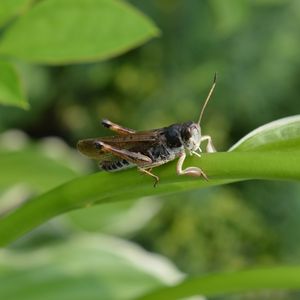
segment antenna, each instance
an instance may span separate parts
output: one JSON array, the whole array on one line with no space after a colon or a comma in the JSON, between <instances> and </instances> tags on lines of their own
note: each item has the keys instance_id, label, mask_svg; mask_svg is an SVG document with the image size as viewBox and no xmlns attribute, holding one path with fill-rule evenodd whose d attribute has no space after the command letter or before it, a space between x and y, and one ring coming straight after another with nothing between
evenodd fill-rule
<instances>
[{"instance_id":1,"label":"antenna","mask_svg":"<svg viewBox=\"0 0 300 300\"><path fill-rule=\"evenodd\" d=\"M201 125L200 124L201 120L206 107L208 103L215 88L216 84L217 77L217 73L215 73L214 76L213 82L212 86L204 103L202 107L198 122L197 124Z\"/></svg>"}]
</instances>

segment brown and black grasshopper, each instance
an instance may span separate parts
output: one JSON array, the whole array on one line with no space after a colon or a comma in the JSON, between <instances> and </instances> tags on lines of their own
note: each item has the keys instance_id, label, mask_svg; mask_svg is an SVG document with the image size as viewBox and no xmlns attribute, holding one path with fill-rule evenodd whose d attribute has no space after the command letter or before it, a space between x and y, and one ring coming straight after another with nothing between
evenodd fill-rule
<instances>
[{"instance_id":1,"label":"brown and black grasshopper","mask_svg":"<svg viewBox=\"0 0 300 300\"><path fill-rule=\"evenodd\" d=\"M95 138L80 140L77 145L79 151L88 157L99 161L100 169L110 172L113 172L133 167L137 167L139 171L151 176L155 179L154 187L159 181L159 177L151 172L153 168L179 158L176 169L178 175L202 176L207 180L206 174L199 167L189 167L185 169L182 168L187 152L191 155L195 154L200 157L201 150L200 145L203 141L207 141L206 152L214 152L216 151L212 143L211 137L207 135L201 135L200 123L206 106L211 96L216 84L216 74L213 83L213 84L205 101L203 106L197 123L191 121L179 124L173 124L167 127L145 131L136 131L113 123L106 119L102 120L102 125L107 128L117 133L117 136Z\"/></svg>"}]
</instances>

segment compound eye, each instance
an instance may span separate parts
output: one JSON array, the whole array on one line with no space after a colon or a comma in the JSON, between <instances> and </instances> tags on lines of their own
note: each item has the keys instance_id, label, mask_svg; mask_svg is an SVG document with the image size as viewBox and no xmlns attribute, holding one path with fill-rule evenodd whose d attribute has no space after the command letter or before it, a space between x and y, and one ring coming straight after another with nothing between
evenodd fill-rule
<instances>
[{"instance_id":1,"label":"compound eye","mask_svg":"<svg viewBox=\"0 0 300 300\"><path fill-rule=\"evenodd\" d=\"M182 132L182 136L183 140L188 140L190 139L192 134L191 133L191 128L189 127L187 127L183 129Z\"/></svg>"}]
</instances>

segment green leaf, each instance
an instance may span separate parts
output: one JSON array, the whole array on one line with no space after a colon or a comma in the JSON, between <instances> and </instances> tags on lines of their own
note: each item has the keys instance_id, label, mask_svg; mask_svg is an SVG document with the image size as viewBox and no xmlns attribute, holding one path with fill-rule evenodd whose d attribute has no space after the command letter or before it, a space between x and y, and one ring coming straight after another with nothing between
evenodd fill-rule
<instances>
[{"instance_id":1,"label":"green leaf","mask_svg":"<svg viewBox=\"0 0 300 300\"><path fill-rule=\"evenodd\" d=\"M0 103L7 105L15 106L23 108L29 108L28 102L24 98L20 80L12 64L4 61L0 61Z\"/></svg>"},{"instance_id":2,"label":"green leaf","mask_svg":"<svg viewBox=\"0 0 300 300\"><path fill-rule=\"evenodd\" d=\"M204 276L192 278L188 278L181 283L172 287L167 287L157 291L136 299L137 300L161 300L169 300L192 296L194 295L215 296L237 293L241 293L266 289L282 290L285 289L300 289L300 266L283 266L281 267L275 267L267 269L255 269L229 273L220 273Z\"/></svg>"},{"instance_id":3,"label":"green leaf","mask_svg":"<svg viewBox=\"0 0 300 300\"><path fill-rule=\"evenodd\" d=\"M162 179L155 189L152 180L149 176L142 176L135 169L117 173L104 173L100 172L73 180L33 199L9 214L0 219L0 245L5 245L42 223L58 215L76 208L81 208L102 203L134 199L145 196L169 194L242 180L253 179L286 180L300 180L300 142L294 144L293 151L288 147L286 152L282 145L279 150L275 147L270 151L260 151L254 148L250 151L237 151L203 154L202 158L191 157L185 162L185 166L196 166L202 168L209 177L209 182L202 179L176 175L176 161L155 169L155 173ZM290 120L293 125L281 135L273 135L273 139L267 141L274 145L282 139L289 145L289 135L294 141L295 137L294 132L299 132L299 123ZM287 119L286 125L289 123Z\"/></svg>"},{"instance_id":4,"label":"green leaf","mask_svg":"<svg viewBox=\"0 0 300 300\"><path fill-rule=\"evenodd\" d=\"M80 62L96 61L117 55L143 43L149 39L158 35L158 30L152 22L128 4L121 1L113 0L45 0L38 3L26 14L19 18L5 33L2 41L0 44L0 54L12 56L32 62L52 64L62 64Z\"/></svg>"},{"instance_id":5,"label":"green leaf","mask_svg":"<svg viewBox=\"0 0 300 300\"><path fill-rule=\"evenodd\" d=\"M8 21L19 13L25 10L25 8L33 1L31 0L1 0L0 3L0 27Z\"/></svg>"},{"instance_id":6,"label":"green leaf","mask_svg":"<svg viewBox=\"0 0 300 300\"><path fill-rule=\"evenodd\" d=\"M256 129L248 134L237 143L231 147L229 151L248 151L257 150L261 151L276 150L290 150L299 149L300 145L300 114L295 116L289 117L277 120L262 126Z\"/></svg>"},{"instance_id":7,"label":"green leaf","mask_svg":"<svg viewBox=\"0 0 300 300\"><path fill-rule=\"evenodd\" d=\"M149 220L157 214L163 203L161 200L153 197L147 197L138 201L134 200L130 201L123 201L108 203L103 205L88 207L86 209L74 210L67 214L68 220L85 231L89 231L100 232L120 236L130 236L139 230L149 222Z\"/></svg>"},{"instance_id":8,"label":"green leaf","mask_svg":"<svg viewBox=\"0 0 300 300\"><path fill-rule=\"evenodd\" d=\"M19 183L24 184L36 192L43 192L71 179L75 178L79 174L72 169L72 168L61 162L50 158L39 150L35 149L25 149L18 151L0 151L0 157L1 173L4 174L0 176L0 190Z\"/></svg>"},{"instance_id":9,"label":"green leaf","mask_svg":"<svg viewBox=\"0 0 300 300\"><path fill-rule=\"evenodd\" d=\"M2 299L22 300L26 299L35 300L41 299L56 300L63 300L122 299L132 299L152 290L166 285L166 282L176 283L182 276L168 260L152 255L132 243L123 240L97 234L98 235L88 235L70 238L62 243L56 243L28 251L22 251L3 249L0 253L0 294Z\"/></svg>"}]
</instances>

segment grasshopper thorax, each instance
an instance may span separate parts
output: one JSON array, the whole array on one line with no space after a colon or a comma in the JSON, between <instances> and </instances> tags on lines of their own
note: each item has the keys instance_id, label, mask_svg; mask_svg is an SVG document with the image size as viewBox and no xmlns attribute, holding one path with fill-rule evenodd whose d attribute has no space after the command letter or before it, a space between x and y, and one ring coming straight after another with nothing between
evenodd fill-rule
<instances>
[{"instance_id":1,"label":"grasshopper thorax","mask_svg":"<svg viewBox=\"0 0 300 300\"><path fill-rule=\"evenodd\" d=\"M201 130L199 124L192 122L184 122L186 123L179 124L175 124L165 128L165 134L167 145L168 147L173 148L178 148L182 147L191 151L195 151L199 148L201 139Z\"/></svg>"}]
</instances>

